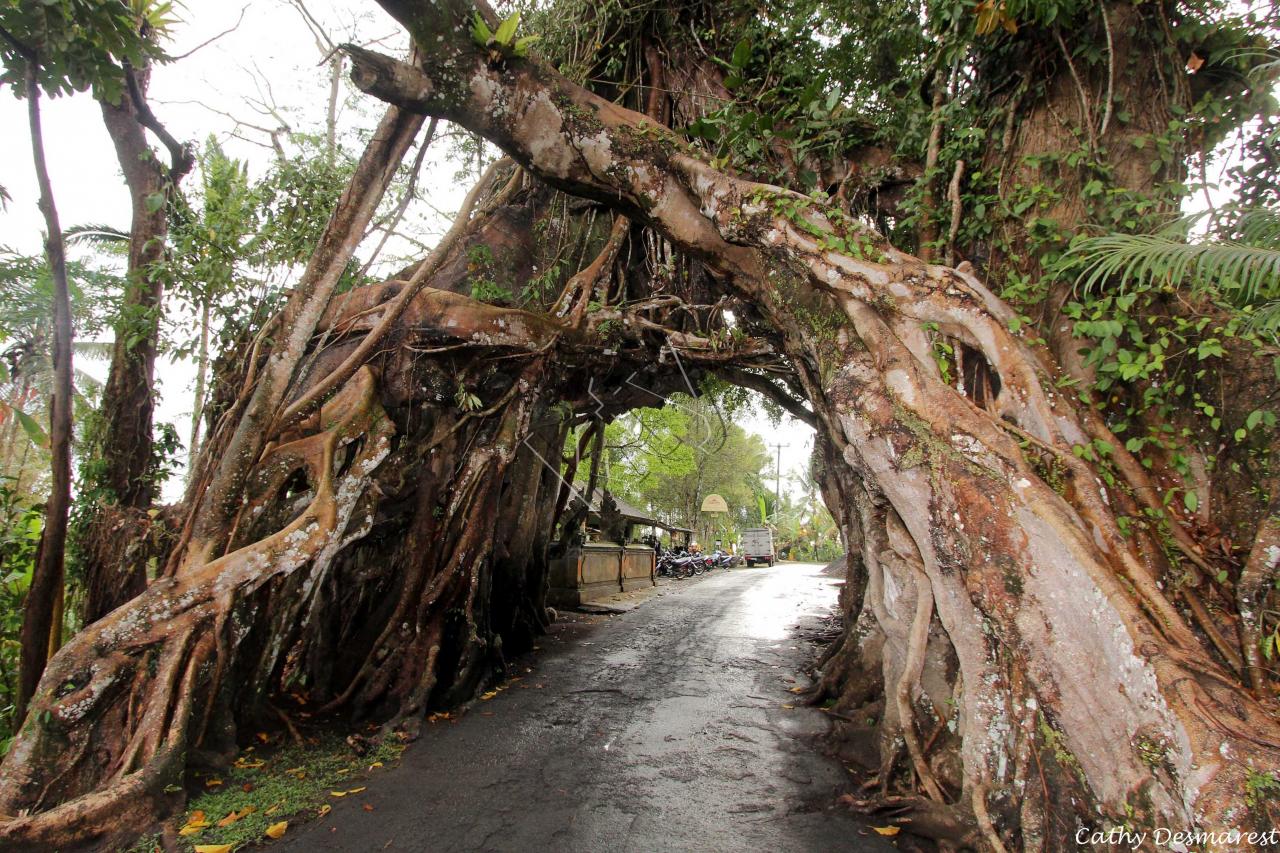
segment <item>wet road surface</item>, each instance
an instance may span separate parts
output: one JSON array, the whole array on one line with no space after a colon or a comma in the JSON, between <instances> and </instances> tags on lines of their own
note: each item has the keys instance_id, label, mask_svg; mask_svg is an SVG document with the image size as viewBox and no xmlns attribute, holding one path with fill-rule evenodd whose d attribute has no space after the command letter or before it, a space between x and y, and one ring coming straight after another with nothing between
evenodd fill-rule
<instances>
[{"instance_id":1,"label":"wet road surface","mask_svg":"<svg viewBox=\"0 0 1280 853\"><path fill-rule=\"evenodd\" d=\"M814 740L828 729L821 711L791 708L790 679L807 684L799 669L815 653L813 645L796 637L796 624L813 625L835 605L835 583L814 564L791 564L768 568L723 570L683 583L626 614L558 624L516 682L456 720L429 724L398 767L372 777L363 795L334 802L332 814L294 829L273 851L798 851L894 850L834 801L847 788L845 770L819 752Z\"/></svg>"}]
</instances>

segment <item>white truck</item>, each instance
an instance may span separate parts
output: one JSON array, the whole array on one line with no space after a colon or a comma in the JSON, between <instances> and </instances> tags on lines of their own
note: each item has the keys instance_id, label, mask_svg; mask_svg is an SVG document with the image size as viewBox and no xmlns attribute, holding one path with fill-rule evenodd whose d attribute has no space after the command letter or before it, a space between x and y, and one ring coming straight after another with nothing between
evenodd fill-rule
<instances>
[{"instance_id":1,"label":"white truck","mask_svg":"<svg viewBox=\"0 0 1280 853\"><path fill-rule=\"evenodd\" d=\"M761 562L773 567L775 560L774 543L771 529L766 527L746 528L742 533L741 543L742 547L741 554L749 567Z\"/></svg>"}]
</instances>

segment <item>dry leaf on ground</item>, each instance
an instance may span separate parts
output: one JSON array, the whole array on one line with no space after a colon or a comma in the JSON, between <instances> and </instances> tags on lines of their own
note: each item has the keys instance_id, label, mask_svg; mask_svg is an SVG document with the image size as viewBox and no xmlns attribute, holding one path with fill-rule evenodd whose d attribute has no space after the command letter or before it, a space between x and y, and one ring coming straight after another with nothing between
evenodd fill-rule
<instances>
[{"instance_id":1,"label":"dry leaf on ground","mask_svg":"<svg viewBox=\"0 0 1280 853\"><path fill-rule=\"evenodd\" d=\"M195 811L189 817L187 822L179 831L179 835L184 836L190 836L198 833L210 825L203 811Z\"/></svg>"},{"instance_id":2,"label":"dry leaf on ground","mask_svg":"<svg viewBox=\"0 0 1280 853\"><path fill-rule=\"evenodd\" d=\"M217 827L225 827L231 825L256 811L256 806L248 806L238 811L234 811L229 813L223 818L216 823Z\"/></svg>"}]
</instances>

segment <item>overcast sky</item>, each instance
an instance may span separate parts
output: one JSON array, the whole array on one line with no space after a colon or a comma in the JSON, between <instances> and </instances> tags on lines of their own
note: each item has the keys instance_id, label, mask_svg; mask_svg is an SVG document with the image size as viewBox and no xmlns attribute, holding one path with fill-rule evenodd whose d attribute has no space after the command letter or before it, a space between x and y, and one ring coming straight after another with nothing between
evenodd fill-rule
<instances>
[{"instance_id":1,"label":"overcast sky","mask_svg":"<svg viewBox=\"0 0 1280 853\"><path fill-rule=\"evenodd\" d=\"M320 63L323 53L299 11L286 0L251 0L245 4L220 0L184 0L167 49L171 56L188 56L154 71L149 95L155 113L177 139L199 144L212 133L229 155L248 162L251 174L261 175L273 158L265 135L243 124L276 127L280 122L263 110L266 103L296 129L322 127L327 91L327 73ZM63 227L92 223L127 229L130 218L129 199L96 103L88 94L42 101L45 142L54 191ZM44 223L37 209L25 104L6 91L0 97L0 181L13 199L0 214L0 245L28 253L40 252ZM334 41L375 42L389 52L408 43L400 27L373 3L306 0L306 7ZM174 423L184 441L189 431L194 370L191 364L166 360L157 369L160 400L156 420ZM789 417L776 429L761 414L742 423L772 445L780 443L785 490L787 473L807 468L813 431ZM444 146L436 145L426 163L420 185L434 209L455 211L469 186L456 178L458 164L444 161ZM347 131L374 125L382 107L345 89L339 124ZM432 245L449 223L422 206L417 215L418 239ZM106 365L83 362L76 366L105 378ZM164 496L171 500L180 494L180 483L171 483ZM392 245L384 256L389 264L396 247ZM367 244L359 255L365 259L373 246Z\"/></svg>"}]
</instances>

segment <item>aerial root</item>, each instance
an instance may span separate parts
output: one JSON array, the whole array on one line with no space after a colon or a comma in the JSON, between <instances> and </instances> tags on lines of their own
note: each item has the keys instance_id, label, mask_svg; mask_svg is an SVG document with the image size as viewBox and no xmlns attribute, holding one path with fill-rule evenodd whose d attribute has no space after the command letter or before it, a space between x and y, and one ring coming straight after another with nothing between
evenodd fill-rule
<instances>
[{"instance_id":1,"label":"aerial root","mask_svg":"<svg viewBox=\"0 0 1280 853\"><path fill-rule=\"evenodd\" d=\"M895 699L904 740L915 771L920 783L930 798L939 802L945 802L945 798L924 754L915 726L912 693L920 683L933 613L934 601L931 583L919 566L911 565L917 593L915 614L910 629L907 654L902 672L895 687Z\"/></svg>"},{"instance_id":2,"label":"aerial root","mask_svg":"<svg viewBox=\"0 0 1280 853\"><path fill-rule=\"evenodd\" d=\"M166 789L179 782L187 755L202 735L213 697L236 649L226 619L234 605L273 578L285 576L329 557L337 548L374 470L388 452L393 427L378 403L374 374L367 367L356 374L322 410L323 433L296 440L291 464L309 467L314 494L305 510L285 527L251 544L173 576L157 579L142 595L82 630L51 660L35 696L31 713L13 743L6 769L19 768L0 778L0 811L19 817L0 818L0 837L8 849L55 849L123 837L177 804ZM348 471L335 474L334 455L341 443L366 437ZM99 745L118 744L119 753L102 758ZM36 811L47 798L60 801L47 811Z\"/></svg>"},{"instance_id":3,"label":"aerial root","mask_svg":"<svg viewBox=\"0 0 1280 853\"><path fill-rule=\"evenodd\" d=\"M975 847L979 837L979 829L975 819L958 808L924 797L914 796L882 796L873 799L859 800L851 798L841 798L844 803L873 823L899 827L910 832L936 841Z\"/></svg>"},{"instance_id":4,"label":"aerial root","mask_svg":"<svg viewBox=\"0 0 1280 853\"><path fill-rule=\"evenodd\" d=\"M1006 853L1006 849L996 829L988 810L986 802L987 789L985 784L974 784L972 791L972 802L975 815L983 837L994 853Z\"/></svg>"}]
</instances>

